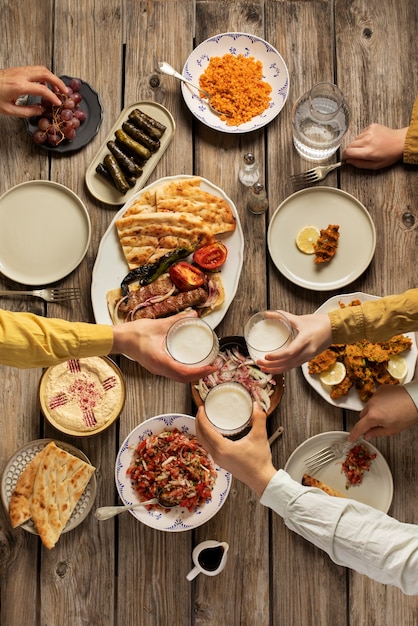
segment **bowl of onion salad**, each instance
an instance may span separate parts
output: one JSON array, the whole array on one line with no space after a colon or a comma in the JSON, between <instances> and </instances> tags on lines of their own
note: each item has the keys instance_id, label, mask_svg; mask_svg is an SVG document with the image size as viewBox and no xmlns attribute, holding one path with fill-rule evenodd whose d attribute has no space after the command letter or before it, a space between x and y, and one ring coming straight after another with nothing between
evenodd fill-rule
<instances>
[{"instance_id":1,"label":"bowl of onion salad","mask_svg":"<svg viewBox=\"0 0 418 626\"><path fill-rule=\"evenodd\" d=\"M202 405L210 389L219 384L226 382L238 382L248 390L253 400L257 402L268 415L277 407L282 397L284 386L284 379L282 374L274 375L262 372L249 355L244 337L233 336L220 339L220 348L218 356L213 363L219 367L217 371L192 384L192 394L194 402L198 406Z\"/></svg>"}]
</instances>

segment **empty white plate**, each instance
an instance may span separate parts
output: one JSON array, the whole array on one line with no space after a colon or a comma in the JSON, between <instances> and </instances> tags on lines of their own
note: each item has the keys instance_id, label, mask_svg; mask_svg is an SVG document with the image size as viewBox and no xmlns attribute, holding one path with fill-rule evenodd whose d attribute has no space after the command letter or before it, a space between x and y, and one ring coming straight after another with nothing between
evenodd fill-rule
<instances>
[{"instance_id":1,"label":"empty white plate","mask_svg":"<svg viewBox=\"0 0 418 626\"><path fill-rule=\"evenodd\" d=\"M12 280L28 285L42 285L52 283L65 277L79 265L87 251L91 235L91 224L87 210L80 198L72 191L61 184L49 181L37 180L18 184L0 197L0 272Z\"/></svg>"}]
</instances>

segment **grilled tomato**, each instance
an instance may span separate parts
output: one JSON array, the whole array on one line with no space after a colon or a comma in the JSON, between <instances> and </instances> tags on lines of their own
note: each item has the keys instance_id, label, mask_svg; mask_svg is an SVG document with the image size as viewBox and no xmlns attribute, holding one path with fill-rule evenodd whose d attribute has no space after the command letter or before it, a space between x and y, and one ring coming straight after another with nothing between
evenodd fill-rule
<instances>
[{"instance_id":1,"label":"grilled tomato","mask_svg":"<svg viewBox=\"0 0 418 626\"><path fill-rule=\"evenodd\" d=\"M223 265L227 257L227 248L221 241L217 241L212 244L208 244L196 250L193 255L193 259L202 269L210 271L218 269L222 265Z\"/></svg>"},{"instance_id":2,"label":"grilled tomato","mask_svg":"<svg viewBox=\"0 0 418 626\"><path fill-rule=\"evenodd\" d=\"M175 286L181 291L188 291L199 287L205 283L205 275L199 268L185 261L181 261L170 267L169 272L170 277Z\"/></svg>"}]
</instances>

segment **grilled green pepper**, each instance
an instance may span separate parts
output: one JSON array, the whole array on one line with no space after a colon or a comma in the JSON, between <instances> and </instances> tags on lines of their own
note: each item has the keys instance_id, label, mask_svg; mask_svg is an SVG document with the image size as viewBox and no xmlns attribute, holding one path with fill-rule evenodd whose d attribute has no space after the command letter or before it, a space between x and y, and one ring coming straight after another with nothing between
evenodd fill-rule
<instances>
[{"instance_id":1,"label":"grilled green pepper","mask_svg":"<svg viewBox=\"0 0 418 626\"><path fill-rule=\"evenodd\" d=\"M186 248L179 248L162 256L159 260L154 263L141 266L132 270L125 276L120 286L123 297L127 295L129 291L129 285L133 282L138 282L140 286L145 286L151 283L155 280L162 274L168 270L171 265L179 260L188 256L194 251Z\"/></svg>"}]
</instances>

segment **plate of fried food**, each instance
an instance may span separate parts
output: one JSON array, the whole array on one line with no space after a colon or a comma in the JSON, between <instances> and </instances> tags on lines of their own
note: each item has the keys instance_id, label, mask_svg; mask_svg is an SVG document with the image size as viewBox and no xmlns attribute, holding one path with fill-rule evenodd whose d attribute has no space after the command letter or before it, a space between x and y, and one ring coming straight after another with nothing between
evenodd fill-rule
<instances>
[{"instance_id":1,"label":"plate of fried food","mask_svg":"<svg viewBox=\"0 0 418 626\"><path fill-rule=\"evenodd\" d=\"M191 530L205 523L219 511L226 501L230 490L232 479L230 474L215 464L212 458L196 438L195 417L183 414L164 414L149 418L139 425L127 436L118 453L115 466L115 481L120 498L125 505L131 505L164 495L164 503L170 504L169 509L156 504L147 505L128 511L137 519L146 525L158 530L170 532L179 532Z\"/></svg>"},{"instance_id":2,"label":"plate of fried food","mask_svg":"<svg viewBox=\"0 0 418 626\"><path fill-rule=\"evenodd\" d=\"M221 322L236 292L243 262L243 234L235 206L222 190L209 181L200 177L181 175L164 178L154 182L135 195L114 217L101 241L93 270L91 292L94 315L97 323L121 323L135 319L167 317L193 307L213 329Z\"/></svg>"},{"instance_id":3,"label":"plate of fried food","mask_svg":"<svg viewBox=\"0 0 418 626\"><path fill-rule=\"evenodd\" d=\"M373 259L376 243L376 235L374 223L369 213L362 203L349 193L333 188L324 186L304 189L296 192L284 200L275 211L270 222L268 232L268 247L271 258L277 269L290 281L302 287L316 291L328 291L340 288L351 283L365 271ZM331 237L333 241L333 246L328 245Z\"/></svg>"},{"instance_id":4,"label":"plate of fried food","mask_svg":"<svg viewBox=\"0 0 418 626\"><path fill-rule=\"evenodd\" d=\"M2 488L1 492L3 505L9 516L13 528L20 527L33 534L39 535L45 547L52 550L62 534L74 529L86 518L94 502L96 491L95 469L83 452L70 444L50 439L40 439L27 443L15 452L6 465L2 477Z\"/></svg>"},{"instance_id":5,"label":"plate of fried food","mask_svg":"<svg viewBox=\"0 0 418 626\"><path fill-rule=\"evenodd\" d=\"M239 134L256 130L268 124L280 113L286 102L289 90L289 74L285 62L280 54L272 45L255 35L238 32L229 32L212 36L197 46L189 56L183 68L183 76L192 83L206 90L211 96L211 104L215 109L227 113L219 116L211 111L206 100L200 97L200 93L189 85L182 83L181 88L186 105L197 119L211 128L222 132Z\"/></svg>"},{"instance_id":6,"label":"plate of fried food","mask_svg":"<svg viewBox=\"0 0 418 626\"><path fill-rule=\"evenodd\" d=\"M290 456L284 468L293 479L307 486L318 488L335 497L343 497L355 500L387 513L391 505L393 494L393 479L390 469L386 460L379 450L369 442L359 441L347 446L346 450L339 455L332 461L313 471L309 471L305 464L305 459L317 453L322 449L329 446L347 443L348 432L340 431L331 431L318 434L306 440L298 446Z\"/></svg>"},{"instance_id":7,"label":"plate of fried food","mask_svg":"<svg viewBox=\"0 0 418 626\"><path fill-rule=\"evenodd\" d=\"M352 344L344 344L332 345L314 358L301 366L303 374L308 383L329 403L339 408L361 411L367 401L381 384L397 384L409 382L413 378L418 354L415 333L404 333L384 342L370 342L366 340ZM326 313L332 310L349 306L356 306L371 300L379 300L378 296L357 292L335 296L326 301L317 309L316 313ZM397 378L399 371L402 379Z\"/></svg>"}]
</instances>

